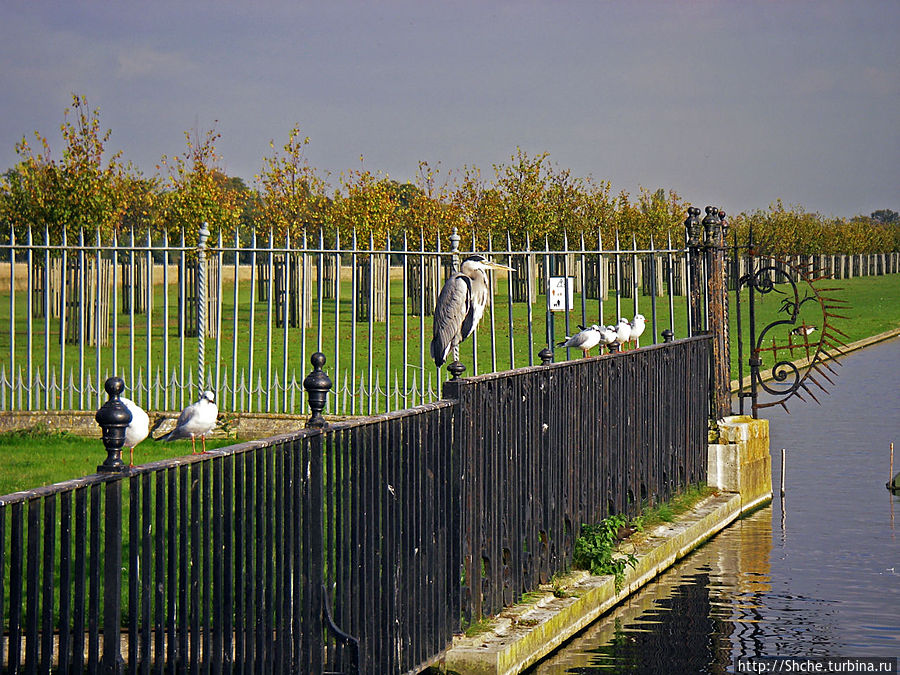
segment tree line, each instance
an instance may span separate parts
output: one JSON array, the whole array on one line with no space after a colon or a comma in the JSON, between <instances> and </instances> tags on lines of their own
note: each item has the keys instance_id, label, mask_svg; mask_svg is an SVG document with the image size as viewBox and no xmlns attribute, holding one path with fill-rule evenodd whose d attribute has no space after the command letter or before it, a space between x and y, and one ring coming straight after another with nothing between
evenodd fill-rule
<instances>
[{"instance_id":1,"label":"tree line","mask_svg":"<svg viewBox=\"0 0 900 675\"><path fill-rule=\"evenodd\" d=\"M9 238L11 228L20 241L30 225L37 232L48 231L52 243L73 242L81 231L98 232L105 243L115 236L167 236L170 243L195 244L201 222L208 222L213 237L220 233L226 241L246 240L254 229L267 236L270 229L277 242L297 242L305 235L347 245L354 232L360 245L397 245L406 233L414 249L422 238L429 249L441 240L446 249L452 228L457 227L464 248L485 248L490 240L496 250L509 244L580 248L582 237L586 246L612 247L617 232L624 247L634 241L641 246L683 243L687 202L673 190L641 190L635 195L611 192L610 182L577 176L553 163L547 153L531 155L521 149L485 174L474 165L450 172L421 161L413 181L401 183L362 166L342 172L336 180L312 167L303 153L309 141L295 125L282 146L272 143L251 188L241 179L224 174L216 147L221 135L213 129L186 131L183 153L163 156L150 178L108 148L111 131L101 127L99 109L90 108L85 97L75 94L60 126L64 145L60 158L53 157L48 139L38 132L16 144L18 162L0 180L0 233ZM750 227L771 253L867 253L900 250L900 221L896 212L887 209L849 219L826 217L779 201L765 209L728 216L729 225L741 244L746 243Z\"/></svg>"}]
</instances>

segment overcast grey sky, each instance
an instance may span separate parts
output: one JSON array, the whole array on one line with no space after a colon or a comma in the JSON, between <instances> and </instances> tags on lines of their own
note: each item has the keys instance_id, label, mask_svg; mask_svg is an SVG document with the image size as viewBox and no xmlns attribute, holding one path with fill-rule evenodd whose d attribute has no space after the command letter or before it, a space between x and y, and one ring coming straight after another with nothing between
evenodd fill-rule
<instances>
[{"instance_id":1,"label":"overcast grey sky","mask_svg":"<svg viewBox=\"0 0 900 675\"><path fill-rule=\"evenodd\" d=\"M217 128L224 171L252 183L272 140L280 147L296 122L311 140L306 152L313 166L333 174L363 165L402 181L413 177L420 159L449 170L475 165L487 176L520 147L530 154L548 152L553 163L578 175L611 181L614 190L670 188L697 205L714 203L732 213L766 207L777 198L827 215L850 216L900 204L900 1L829 0L710 2L489 2L183 2L0 2L0 170L15 165L15 142L37 130L48 136L58 156L62 148L57 131L73 92L85 95L112 133L111 144L150 176L161 156L185 151L184 130Z\"/></svg>"}]
</instances>

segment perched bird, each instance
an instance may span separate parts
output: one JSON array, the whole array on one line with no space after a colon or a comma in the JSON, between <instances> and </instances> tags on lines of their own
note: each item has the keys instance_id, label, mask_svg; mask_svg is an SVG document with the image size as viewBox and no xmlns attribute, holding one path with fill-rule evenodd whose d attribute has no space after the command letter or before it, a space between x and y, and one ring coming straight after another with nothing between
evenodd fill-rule
<instances>
[{"instance_id":1,"label":"perched bird","mask_svg":"<svg viewBox=\"0 0 900 675\"><path fill-rule=\"evenodd\" d=\"M133 457L134 447L145 439L149 433L149 416L145 411L132 401L126 397L120 396L119 399L131 413L132 419L125 431L125 438L124 447L128 447L130 451L130 466L134 466Z\"/></svg>"},{"instance_id":2,"label":"perched bird","mask_svg":"<svg viewBox=\"0 0 900 675\"><path fill-rule=\"evenodd\" d=\"M631 334L631 326L627 319L621 317L617 325L612 327L616 332L616 342L621 346L625 344L629 341Z\"/></svg>"},{"instance_id":3,"label":"perched bird","mask_svg":"<svg viewBox=\"0 0 900 675\"><path fill-rule=\"evenodd\" d=\"M803 325L797 327L791 330L791 334L801 336L807 336L816 330L816 327L803 324Z\"/></svg>"},{"instance_id":4,"label":"perched bird","mask_svg":"<svg viewBox=\"0 0 900 675\"><path fill-rule=\"evenodd\" d=\"M173 430L155 440L166 442L183 439L190 437L192 441L192 452L196 455L195 442L195 437L200 436L203 446L203 452L205 452L205 437L216 425L218 410L214 401L215 397L213 391L202 391L200 399L196 402L186 407L181 413Z\"/></svg>"},{"instance_id":5,"label":"perched bird","mask_svg":"<svg viewBox=\"0 0 900 675\"><path fill-rule=\"evenodd\" d=\"M645 317L640 314L636 314L630 324L630 335L629 340L637 345L637 340L643 333L645 329Z\"/></svg>"},{"instance_id":6,"label":"perched bird","mask_svg":"<svg viewBox=\"0 0 900 675\"><path fill-rule=\"evenodd\" d=\"M557 343L557 347L577 348L582 350L584 357L587 357L589 350L601 343L602 338L601 327L595 324L582 329L580 332L572 336L567 336L565 340Z\"/></svg>"},{"instance_id":7,"label":"perched bird","mask_svg":"<svg viewBox=\"0 0 900 675\"><path fill-rule=\"evenodd\" d=\"M487 275L487 269L502 269L514 271L513 268L495 263L477 254L468 257L462 263L459 271L454 273L448 278L439 295L434 312L433 329L433 337L430 348L431 355L437 365L441 366L454 349L472 333L481 319L488 301L489 289Z\"/></svg>"},{"instance_id":8,"label":"perched bird","mask_svg":"<svg viewBox=\"0 0 900 675\"><path fill-rule=\"evenodd\" d=\"M616 342L617 338L617 332L614 326L601 326L601 344L608 346Z\"/></svg>"}]
</instances>

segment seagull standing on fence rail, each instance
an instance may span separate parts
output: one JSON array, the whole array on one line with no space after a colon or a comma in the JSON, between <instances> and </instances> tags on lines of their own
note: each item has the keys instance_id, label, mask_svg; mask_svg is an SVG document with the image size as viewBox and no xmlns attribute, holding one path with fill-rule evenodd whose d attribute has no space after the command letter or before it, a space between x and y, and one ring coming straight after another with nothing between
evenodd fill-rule
<instances>
[{"instance_id":1,"label":"seagull standing on fence rail","mask_svg":"<svg viewBox=\"0 0 900 675\"><path fill-rule=\"evenodd\" d=\"M602 343L602 335L600 326L595 324L582 329L580 332L572 336L567 336L565 340L557 343L557 347L576 348L581 349L584 357L587 357L589 350Z\"/></svg>"},{"instance_id":2,"label":"seagull standing on fence rail","mask_svg":"<svg viewBox=\"0 0 900 675\"><path fill-rule=\"evenodd\" d=\"M616 337L615 342L619 344L620 348L630 340L631 334L631 325L627 319L622 316L616 326L610 326L616 333Z\"/></svg>"},{"instance_id":3,"label":"seagull standing on fence rail","mask_svg":"<svg viewBox=\"0 0 900 675\"><path fill-rule=\"evenodd\" d=\"M601 326L601 344L607 346L611 345L617 341L617 332L614 326Z\"/></svg>"},{"instance_id":4,"label":"seagull standing on fence rail","mask_svg":"<svg viewBox=\"0 0 900 675\"><path fill-rule=\"evenodd\" d=\"M119 399L131 413L132 419L125 431L125 436L124 447L128 447L130 451L130 466L134 466L133 457L134 447L145 439L149 433L149 416L145 411L132 401L126 397L120 396Z\"/></svg>"},{"instance_id":5,"label":"seagull standing on fence rail","mask_svg":"<svg viewBox=\"0 0 900 675\"><path fill-rule=\"evenodd\" d=\"M645 329L645 322L646 320L644 316L640 314L636 314L630 324L630 333L629 340L637 345L637 340L643 333Z\"/></svg>"},{"instance_id":6,"label":"seagull standing on fence rail","mask_svg":"<svg viewBox=\"0 0 900 675\"><path fill-rule=\"evenodd\" d=\"M490 261L483 256L477 254L468 257L463 261L458 272L453 273L447 280L439 295L434 312L433 337L430 347L430 353L437 366L441 366L456 347L473 333L482 317L489 298L489 288L487 274L487 269L502 269L514 271L513 268Z\"/></svg>"},{"instance_id":7,"label":"seagull standing on fence rail","mask_svg":"<svg viewBox=\"0 0 900 675\"><path fill-rule=\"evenodd\" d=\"M214 400L216 395L211 391L202 391L200 399L196 402L186 407L181 413L173 430L163 436L157 438L157 440L166 442L183 439L190 437L192 441L192 453L196 455L195 437L200 436L205 453L205 437L216 425L218 410Z\"/></svg>"}]
</instances>

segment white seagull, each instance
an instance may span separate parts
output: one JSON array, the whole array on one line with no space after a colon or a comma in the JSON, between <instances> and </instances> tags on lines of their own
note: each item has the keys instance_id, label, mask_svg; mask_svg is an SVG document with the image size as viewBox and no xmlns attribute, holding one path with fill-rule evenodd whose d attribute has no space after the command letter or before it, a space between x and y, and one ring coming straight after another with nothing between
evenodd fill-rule
<instances>
[{"instance_id":1,"label":"white seagull","mask_svg":"<svg viewBox=\"0 0 900 675\"><path fill-rule=\"evenodd\" d=\"M203 452L205 452L205 437L216 425L218 410L214 400L216 395L211 391L202 391L200 399L196 402L186 407L181 413L173 430L163 436L155 439L166 442L183 439L190 437L192 441L192 452L196 455L195 442L195 437L200 436L203 446Z\"/></svg>"},{"instance_id":2,"label":"white seagull","mask_svg":"<svg viewBox=\"0 0 900 675\"><path fill-rule=\"evenodd\" d=\"M128 447L130 451L130 466L134 466L133 457L134 447L145 439L149 433L149 416L145 411L132 401L126 397L120 396L119 399L131 413L132 419L125 431L125 438L124 447Z\"/></svg>"},{"instance_id":3,"label":"white seagull","mask_svg":"<svg viewBox=\"0 0 900 675\"><path fill-rule=\"evenodd\" d=\"M587 357L589 350L601 343L602 338L600 326L594 324L583 329L571 337L567 336L565 340L557 343L557 347L577 348L582 350L584 357Z\"/></svg>"},{"instance_id":4,"label":"white seagull","mask_svg":"<svg viewBox=\"0 0 900 675\"><path fill-rule=\"evenodd\" d=\"M628 342L631 336L631 326L627 319L621 316L617 325L612 327L616 332L616 341L621 347Z\"/></svg>"},{"instance_id":5,"label":"white seagull","mask_svg":"<svg viewBox=\"0 0 900 675\"><path fill-rule=\"evenodd\" d=\"M617 338L617 332L615 326L602 326L601 329L601 336L602 344L607 346L611 345L616 342Z\"/></svg>"},{"instance_id":6,"label":"white seagull","mask_svg":"<svg viewBox=\"0 0 900 675\"><path fill-rule=\"evenodd\" d=\"M630 324L630 341L635 342L636 346L638 338L642 335L645 329L645 317L640 314L636 314Z\"/></svg>"}]
</instances>

